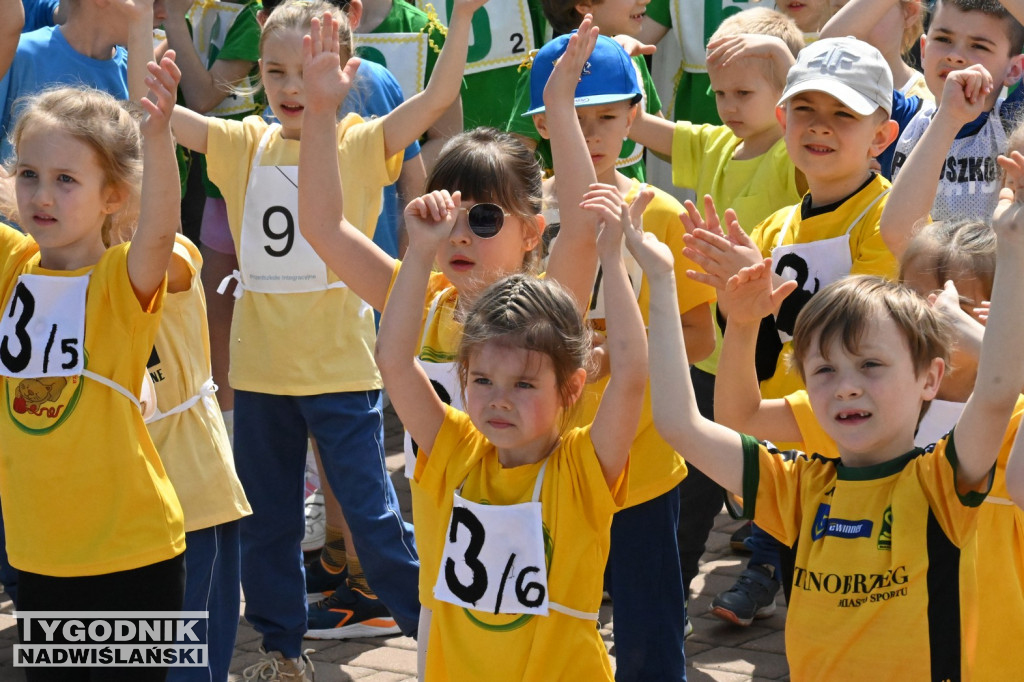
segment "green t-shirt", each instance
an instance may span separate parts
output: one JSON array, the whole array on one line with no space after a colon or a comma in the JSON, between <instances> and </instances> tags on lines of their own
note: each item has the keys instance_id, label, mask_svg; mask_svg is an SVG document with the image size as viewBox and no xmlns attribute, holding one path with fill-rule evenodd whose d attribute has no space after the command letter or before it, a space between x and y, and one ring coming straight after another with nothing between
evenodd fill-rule
<instances>
[{"instance_id":1,"label":"green t-shirt","mask_svg":"<svg viewBox=\"0 0 1024 682\"><path fill-rule=\"evenodd\" d=\"M530 69L522 69L516 87L515 104L504 126L505 130L537 141L537 153L546 172L553 171L553 166L549 141L541 138L531 117L521 115L530 109ZM643 157L643 147L631 139L624 140L617 165L617 170L628 177L642 182L646 182L646 172ZM644 93L643 103L646 113L657 114L661 111L661 103L645 60L641 55L632 59L639 75L640 86Z\"/></svg>"},{"instance_id":2,"label":"green t-shirt","mask_svg":"<svg viewBox=\"0 0 1024 682\"><path fill-rule=\"evenodd\" d=\"M410 4L404 0L393 0L390 12L380 24L369 33L374 34L399 33L420 33L426 31L429 39L426 57L426 65L423 83L428 82L439 54L444 44L445 36L437 25L430 26L429 16L426 12ZM378 63L394 71L395 65L388 64L383 53L376 49L360 44L355 51L358 56ZM404 92L405 97L411 97L416 92Z\"/></svg>"},{"instance_id":3,"label":"green t-shirt","mask_svg":"<svg viewBox=\"0 0 1024 682\"><path fill-rule=\"evenodd\" d=\"M645 11L651 19L672 31L679 43L683 58L675 78L677 84L673 107L665 114L674 120L685 120L695 123L721 124L713 95L710 91L710 80L707 74L705 58L707 42L724 19L743 10L761 6L758 2L751 0L733 0L727 3L722 0L651 0Z\"/></svg>"}]
</instances>

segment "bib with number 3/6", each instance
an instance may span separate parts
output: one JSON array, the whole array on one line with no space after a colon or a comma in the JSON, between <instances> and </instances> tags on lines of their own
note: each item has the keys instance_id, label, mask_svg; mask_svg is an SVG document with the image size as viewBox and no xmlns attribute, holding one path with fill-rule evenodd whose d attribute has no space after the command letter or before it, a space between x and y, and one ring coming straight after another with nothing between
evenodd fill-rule
<instances>
[{"instance_id":1,"label":"bib with number 3/6","mask_svg":"<svg viewBox=\"0 0 1024 682\"><path fill-rule=\"evenodd\" d=\"M0 319L0 374L13 378L67 377L81 375L84 368L83 348L85 329L85 305L89 276L63 277L24 274L20 276Z\"/></svg>"},{"instance_id":2,"label":"bib with number 3/6","mask_svg":"<svg viewBox=\"0 0 1024 682\"><path fill-rule=\"evenodd\" d=\"M548 616L549 604L541 509L539 495L547 462L545 461L539 473L532 501L513 505L489 505L470 502L462 498L457 492L453 494L453 506L434 594L437 599L465 608L497 614L527 614Z\"/></svg>"}]
</instances>

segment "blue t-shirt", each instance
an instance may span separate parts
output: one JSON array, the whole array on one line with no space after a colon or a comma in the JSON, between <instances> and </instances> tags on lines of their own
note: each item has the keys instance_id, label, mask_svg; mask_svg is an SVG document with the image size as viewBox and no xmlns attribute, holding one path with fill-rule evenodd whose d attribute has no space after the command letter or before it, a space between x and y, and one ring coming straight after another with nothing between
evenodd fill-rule
<instances>
[{"instance_id":1,"label":"blue t-shirt","mask_svg":"<svg viewBox=\"0 0 1024 682\"><path fill-rule=\"evenodd\" d=\"M356 81L341 108L341 114L357 113L366 118L384 116L404 102L403 93L395 77L385 67L365 59L361 63L356 76ZM372 240L392 257L398 258L398 227L403 207L399 206L396 184L384 187L381 214ZM420 144L415 141L405 149L404 160L408 160L420 154Z\"/></svg>"},{"instance_id":2,"label":"blue t-shirt","mask_svg":"<svg viewBox=\"0 0 1024 682\"><path fill-rule=\"evenodd\" d=\"M47 27L54 26L54 14L57 9L59 4L59 0L22 0L25 17L25 22L22 32L27 33L43 27Z\"/></svg>"},{"instance_id":3,"label":"blue t-shirt","mask_svg":"<svg viewBox=\"0 0 1024 682\"><path fill-rule=\"evenodd\" d=\"M8 138L19 113L13 109L18 98L34 94L54 85L86 85L107 92L119 99L128 99L127 67L127 51L119 45L111 59L99 60L88 57L74 50L63 36L59 27L45 27L22 35L10 70L0 83L0 132L3 136L0 145L0 159L5 160L14 152Z\"/></svg>"},{"instance_id":4,"label":"blue t-shirt","mask_svg":"<svg viewBox=\"0 0 1024 682\"><path fill-rule=\"evenodd\" d=\"M893 109L890 118L898 123L900 135L878 158L882 173L887 179L892 180L892 166L896 144L907 125L922 110L922 101L917 96L908 96L898 90L894 90L892 105ZM1015 87L1000 105L1000 118L1005 122L1014 122L1018 120L1024 108L1024 88ZM973 121L963 126L957 134L955 139L962 139L977 134L984 126L988 120L991 111L985 111ZM1011 133L1012 129L1005 132Z\"/></svg>"}]
</instances>

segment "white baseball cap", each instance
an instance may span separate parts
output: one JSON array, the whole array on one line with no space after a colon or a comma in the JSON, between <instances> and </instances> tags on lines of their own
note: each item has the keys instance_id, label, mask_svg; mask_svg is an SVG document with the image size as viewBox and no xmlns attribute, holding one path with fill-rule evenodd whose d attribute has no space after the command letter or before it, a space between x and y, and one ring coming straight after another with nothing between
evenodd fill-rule
<instances>
[{"instance_id":1,"label":"white baseball cap","mask_svg":"<svg viewBox=\"0 0 1024 682\"><path fill-rule=\"evenodd\" d=\"M858 114L864 116L869 115L879 108L891 115L893 91L893 79L888 65L881 53L872 45L852 37L817 40L800 51L796 64L788 71L787 81L779 105L798 94L811 91L818 91L831 95Z\"/></svg>"}]
</instances>

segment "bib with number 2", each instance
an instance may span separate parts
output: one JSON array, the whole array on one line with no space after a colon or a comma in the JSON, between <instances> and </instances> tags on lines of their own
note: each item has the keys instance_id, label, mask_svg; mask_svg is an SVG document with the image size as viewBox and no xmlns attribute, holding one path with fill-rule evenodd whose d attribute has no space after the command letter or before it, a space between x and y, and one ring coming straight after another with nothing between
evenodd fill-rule
<instances>
[{"instance_id":1,"label":"bib with number 2","mask_svg":"<svg viewBox=\"0 0 1024 682\"><path fill-rule=\"evenodd\" d=\"M85 306L89 275L74 277L60 277L24 274L20 276L0 319L0 374L14 378L36 378L81 375L84 367L82 350L85 330Z\"/></svg>"}]
</instances>

